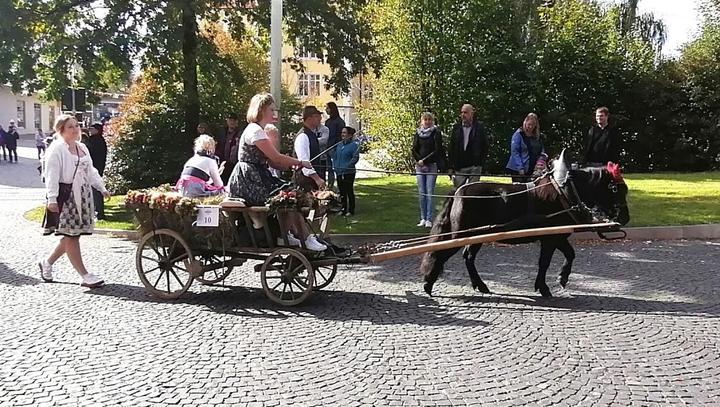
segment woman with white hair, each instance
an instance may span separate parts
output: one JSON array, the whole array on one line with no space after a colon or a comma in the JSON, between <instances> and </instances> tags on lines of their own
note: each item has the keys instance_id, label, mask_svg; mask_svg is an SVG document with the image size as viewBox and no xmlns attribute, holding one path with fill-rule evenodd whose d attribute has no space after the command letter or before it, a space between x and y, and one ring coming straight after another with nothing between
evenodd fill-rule
<instances>
[{"instance_id":1,"label":"woman with white hair","mask_svg":"<svg viewBox=\"0 0 720 407\"><path fill-rule=\"evenodd\" d=\"M194 146L195 155L188 160L185 164L181 176L176 185L177 190L185 197L204 197L218 195L224 193L224 186L220 175L223 171L218 166L217 159L214 154L215 152L216 142L212 137L206 134L203 134L195 139Z\"/></svg>"}]
</instances>

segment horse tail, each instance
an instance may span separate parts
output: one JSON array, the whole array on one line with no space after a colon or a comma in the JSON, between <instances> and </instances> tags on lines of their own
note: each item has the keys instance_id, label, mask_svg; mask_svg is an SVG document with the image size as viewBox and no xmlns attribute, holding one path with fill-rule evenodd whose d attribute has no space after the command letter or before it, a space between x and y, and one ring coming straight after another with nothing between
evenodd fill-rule
<instances>
[{"instance_id":1,"label":"horse tail","mask_svg":"<svg viewBox=\"0 0 720 407\"><path fill-rule=\"evenodd\" d=\"M452 196L446 199L446 200L440 212L437 216L433 224L430 238L428 239L428 243L432 243L445 240L451 237L447 233L451 232L451 212L454 200ZM426 281L430 278L434 281L438 276L430 276L433 272L437 257L436 252L426 252L423 256L421 263L420 269L423 276Z\"/></svg>"}]
</instances>

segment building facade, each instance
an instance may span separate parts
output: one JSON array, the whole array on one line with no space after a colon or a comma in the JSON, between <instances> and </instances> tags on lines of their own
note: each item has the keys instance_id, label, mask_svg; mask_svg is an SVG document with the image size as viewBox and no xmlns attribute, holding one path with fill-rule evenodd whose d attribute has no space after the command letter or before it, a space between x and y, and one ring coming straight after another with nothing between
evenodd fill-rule
<instances>
[{"instance_id":1,"label":"building facade","mask_svg":"<svg viewBox=\"0 0 720 407\"><path fill-rule=\"evenodd\" d=\"M322 62L318 56L299 47L285 44L283 48L283 59L295 57L301 61L304 67L304 72L297 72L290 62L284 62L282 68L282 82L292 93L298 97L303 105L314 105L324 113L326 103L333 101L338 105L340 115L348 126L361 130L361 124L358 119L356 107L360 105L362 96L362 77L354 78L352 82L352 88L349 93L334 97L331 90L326 89L325 77L331 74L330 66Z\"/></svg>"},{"instance_id":2,"label":"building facade","mask_svg":"<svg viewBox=\"0 0 720 407\"><path fill-rule=\"evenodd\" d=\"M37 128L40 128L46 133L52 132L56 118L61 112L61 106L59 101L50 102L41 100L37 94L28 96L20 94L14 94L9 86L4 85L0 85L0 123L6 130L11 119L15 121L20 135L33 134Z\"/></svg>"}]
</instances>

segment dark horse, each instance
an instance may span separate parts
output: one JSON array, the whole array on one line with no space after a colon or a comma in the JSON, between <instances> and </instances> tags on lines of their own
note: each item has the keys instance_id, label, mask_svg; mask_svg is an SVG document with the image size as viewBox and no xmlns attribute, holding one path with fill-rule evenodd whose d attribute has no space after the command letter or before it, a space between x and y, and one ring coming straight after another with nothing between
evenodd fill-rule
<instances>
[{"instance_id":1,"label":"dark horse","mask_svg":"<svg viewBox=\"0 0 720 407\"><path fill-rule=\"evenodd\" d=\"M605 168L585 168L577 170L568 169L564 151L554 164L551 172L529 184L503 184L478 182L464 185L457 190L453 197L447 199L441 212L435 220L432 231L430 243L488 233L529 228L591 223L594 213L624 226L630 219L626 199L628 189L623 180L619 167L611 163ZM560 273L560 285L566 287L576 253L568 240L569 234L510 239L502 243L516 244L527 243L539 240L541 244L539 267L534 288L545 297L552 297L551 291L546 283L546 273L556 248L566 257ZM433 286L442 272L444 265L460 248L453 248L427 253L423 257L421 267L425 282L424 290L431 295ZM463 255L473 288L485 293L491 293L479 275L474 263L475 257L483 244L477 244L464 247ZM471 231L467 230L490 225L499 225L488 229Z\"/></svg>"}]
</instances>

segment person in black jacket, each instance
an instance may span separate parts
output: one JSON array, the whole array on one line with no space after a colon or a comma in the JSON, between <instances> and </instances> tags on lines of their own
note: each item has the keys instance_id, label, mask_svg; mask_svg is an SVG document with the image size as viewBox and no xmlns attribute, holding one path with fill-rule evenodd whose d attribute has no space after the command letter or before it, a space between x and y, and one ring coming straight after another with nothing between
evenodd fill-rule
<instances>
[{"instance_id":1,"label":"person in black jacket","mask_svg":"<svg viewBox=\"0 0 720 407\"><path fill-rule=\"evenodd\" d=\"M609 109L606 107L601 107L596 110L596 124L589 130L585 140L585 144L584 161L586 166L605 166L608 162L619 163L620 159L620 135L618 130L613 126L609 125Z\"/></svg>"},{"instance_id":2,"label":"person in black jacket","mask_svg":"<svg viewBox=\"0 0 720 407\"><path fill-rule=\"evenodd\" d=\"M228 185L229 179L238 160L239 139L242 133L239 125L238 114L232 113L226 116L226 125L217 139L216 153L221 163L224 163L223 170L221 174L221 178L226 186Z\"/></svg>"},{"instance_id":3,"label":"person in black jacket","mask_svg":"<svg viewBox=\"0 0 720 407\"><path fill-rule=\"evenodd\" d=\"M19 134L14 120L11 120L9 126L8 130L5 135L4 139L5 143L5 148L7 148L11 164L13 161L13 155L14 157L14 162L17 163L18 162L17 149L17 145L19 138Z\"/></svg>"},{"instance_id":4,"label":"person in black jacket","mask_svg":"<svg viewBox=\"0 0 720 407\"><path fill-rule=\"evenodd\" d=\"M340 116L338 107L335 102L327 102L325 112L329 116L324 125L329 129L329 137L327 143L328 148L338 143L341 139L341 131L346 127L346 123ZM335 149L332 149L327 152L327 184L329 188L333 188L335 179L335 172L334 174L332 159L335 154Z\"/></svg>"},{"instance_id":5,"label":"person in black jacket","mask_svg":"<svg viewBox=\"0 0 720 407\"><path fill-rule=\"evenodd\" d=\"M416 162L416 168L421 220L417 225L419 227L432 227L433 214L433 196L438 172L444 170L445 162L445 153L443 145L442 134L435 124L433 113L426 112L421 115L420 126L413 137L412 154L413 158Z\"/></svg>"},{"instance_id":6,"label":"person in black jacket","mask_svg":"<svg viewBox=\"0 0 720 407\"><path fill-rule=\"evenodd\" d=\"M466 104L461 107L460 117L462 122L456 124L453 128L450 140L448 152L448 172L452 176L454 185L456 189L467 182L475 182L479 181L488 151L488 139L483 125L475 119L475 109L471 104Z\"/></svg>"},{"instance_id":7,"label":"person in black jacket","mask_svg":"<svg viewBox=\"0 0 720 407\"><path fill-rule=\"evenodd\" d=\"M104 138L103 124L95 123L89 129L90 135L87 140L87 146L93 165L97 170L100 176L103 176L107 158L107 144ZM97 219L101 220L105 219L104 208L104 198L102 192L99 191L93 188L93 197L95 210L97 214Z\"/></svg>"}]
</instances>

